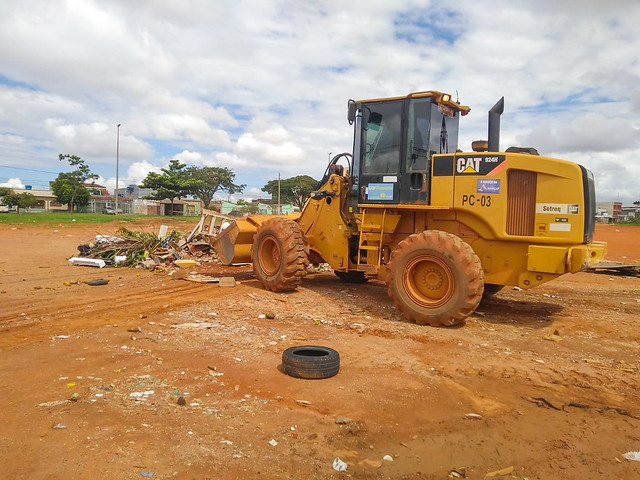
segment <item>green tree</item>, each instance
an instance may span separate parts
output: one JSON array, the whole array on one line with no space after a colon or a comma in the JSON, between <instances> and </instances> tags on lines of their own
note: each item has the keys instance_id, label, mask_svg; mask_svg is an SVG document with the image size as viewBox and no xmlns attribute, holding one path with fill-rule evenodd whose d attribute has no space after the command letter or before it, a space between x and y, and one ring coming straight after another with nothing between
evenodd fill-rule
<instances>
[{"instance_id":1,"label":"green tree","mask_svg":"<svg viewBox=\"0 0 640 480\"><path fill-rule=\"evenodd\" d=\"M227 167L196 167L195 166L187 168L187 175L191 193L195 196L200 199L203 204L204 208L208 208L215 194L219 191L225 191L230 194L242 192L246 185L238 185L234 183L235 179L235 173Z\"/></svg>"},{"instance_id":2,"label":"green tree","mask_svg":"<svg viewBox=\"0 0 640 480\"><path fill-rule=\"evenodd\" d=\"M6 205L13 206L17 206L17 213L20 213L20 208L29 208L38 205L39 201L37 198L30 193L25 192L18 194L12 194L4 195L3 200Z\"/></svg>"},{"instance_id":3,"label":"green tree","mask_svg":"<svg viewBox=\"0 0 640 480\"><path fill-rule=\"evenodd\" d=\"M281 203L291 203L296 206L301 210L304 206L318 182L308 175L304 175L280 180L280 195ZM278 180L270 180L261 190L272 195L272 200L276 202L278 195Z\"/></svg>"},{"instance_id":4,"label":"green tree","mask_svg":"<svg viewBox=\"0 0 640 480\"><path fill-rule=\"evenodd\" d=\"M10 194L11 193L11 189L7 187L0 187L0 198L2 198L5 196Z\"/></svg>"},{"instance_id":5,"label":"green tree","mask_svg":"<svg viewBox=\"0 0 640 480\"><path fill-rule=\"evenodd\" d=\"M239 199L236 203L237 206L240 211L249 213L250 214L254 214L258 213L258 206L257 202L247 202L247 201L243 199Z\"/></svg>"},{"instance_id":6,"label":"green tree","mask_svg":"<svg viewBox=\"0 0 640 480\"><path fill-rule=\"evenodd\" d=\"M160 200L166 199L170 200L172 215L174 201L191 194L192 186L186 168L186 164L181 164L178 160L174 159L170 161L168 168L161 168L161 174L154 172L149 172L147 176L140 185L141 188L150 188L155 191L146 197L151 199Z\"/></svg>"},{"instance_id":7,"label":"green tree","mask_svg":"<svg viewBox=\"0 0 640 480\"><path fill-rule=\"evenodd\" d=\"M91 173L89 166L79 157L75 155L65 154L59 154L59 161L68 161L69 165L75 168L72 172L60 172L52 185L52 189L57 201L68 206L69 212L72 212L74 207L85 205L88 203L90 196L89 192L83 184L92 179L93 184L99 175Z\"/></svg>"}]
</instances>

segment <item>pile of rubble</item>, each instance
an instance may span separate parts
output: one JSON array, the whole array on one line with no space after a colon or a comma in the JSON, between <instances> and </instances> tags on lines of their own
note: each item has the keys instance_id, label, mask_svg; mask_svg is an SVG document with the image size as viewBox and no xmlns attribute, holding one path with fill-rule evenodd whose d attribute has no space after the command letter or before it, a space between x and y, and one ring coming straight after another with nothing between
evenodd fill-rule
<instances>
[{"instance_id":1,"label":"pile of rubble","mask_svg":"<svg viewBox=\"0 0 640 480\"><path fill-rule=\"evenodd\" d=\"M162 225L157 235L152 233L133 231L123 227L119 228L114 235L96 235L94 242L78 245L79 255L68 259L70 265L79 265L103 267L107 265L119 265L152 269L160 268L164 266L177 265L187 260L216 261L217 257L212 245L217 234L231 222L232 218L204 209L200 220L193 230L187 235L174 231L169 232L169 227Z\"/></svg>"}]
</instances>

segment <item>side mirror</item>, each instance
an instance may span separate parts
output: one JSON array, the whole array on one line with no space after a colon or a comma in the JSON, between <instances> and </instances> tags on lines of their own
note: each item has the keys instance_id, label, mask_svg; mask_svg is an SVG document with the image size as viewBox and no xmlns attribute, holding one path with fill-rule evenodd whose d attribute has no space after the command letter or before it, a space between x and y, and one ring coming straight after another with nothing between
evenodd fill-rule
<instances>
[{"instance_id":1,"label":"side mirror","mask_svg":"<svg viewBox=\"0 0 640 480\"><path fill-rule=\"evenodd\" d=\"M355 122L355 118L357 107L356 103L354 100L350 99L348 101L348 115L347 117L350 125L351 125Z\"/></svg>"}]
</instances>

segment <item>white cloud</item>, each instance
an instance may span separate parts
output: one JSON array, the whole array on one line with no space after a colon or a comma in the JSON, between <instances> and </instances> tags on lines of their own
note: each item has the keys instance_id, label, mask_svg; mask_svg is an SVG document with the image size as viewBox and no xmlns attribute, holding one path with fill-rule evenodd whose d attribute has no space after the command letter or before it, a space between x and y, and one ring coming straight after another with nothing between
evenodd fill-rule
<instances>
[{"instance_id":1,"label":"white cloud","mask_svg":"<svg viewBox=\"0 0 640 480\"><path fill-rule=\"evenodd\" d=\"M633 179L640 177L640 164L631 161L621 178L605 172L615 156L640 157L640 63L637 58L640 36L637 26L640 4L621 0L610 0L605 7L595 0L496 2L469 0L449 4L424 0L370 0L305 2L242 0L231 2L149 0L98 2L93 0L4 2L0 25L0 165L50 170L60 152L79 155L108 182L114 175L116 124L121 122L120 163L126 182L137 183L145 171L165 165L171 157L196 165L225 165L237 171L239 182L258 189L275 174L321 176L330 152L350 151L352 130L345 118L347 99L402 95L418 90L436 89L460 94L461 101L472 106L472 113L461 121L460 145L467 150L472 140L486 137L486 112L502 94L506 99L501 145L533 146L548 154L581 161L599 175L599 197L618 194L607 185L615 185L625 199L639 196ZM17 174L0 168L0 182Z\"/></svg>"},{"instance_id":2,"label":"white cloud","mask_svg":"<svg viewBox=\"0 0 640 480\"><path fill-rule=\"evenodd\" d=\"M20 178L9 178L7 182L0 183L0 187L17 188L21 189L25 188L25 184L22 182Z\"/></svg>"}]
</instances>

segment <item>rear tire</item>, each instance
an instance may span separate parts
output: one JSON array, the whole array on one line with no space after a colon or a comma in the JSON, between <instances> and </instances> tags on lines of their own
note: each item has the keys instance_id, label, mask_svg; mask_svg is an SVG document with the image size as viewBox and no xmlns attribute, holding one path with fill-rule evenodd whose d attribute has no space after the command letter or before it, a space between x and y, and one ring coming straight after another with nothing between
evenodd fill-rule
<instances>
[{"instance_id":1,"label":"rear tire","mask_svg":"<svg viewBox=\"0 0 640 480\"><path fill-rule=\"evenodd\" d=\"M484 282L484 274L480 260L470 246L455 235L445 232L433 230L414 234L399 243L392 253L387 269L387 286L389 295L406 317L419 324L427 324L433 326L452 326L463 322L475 309L482 298Z\"/></svg>"},{"instance_id":2,"label":"rear tire","mask_svg":"<svg viewBox=\"0 0 640 480\"><path fill-rule=\"evenodd\" d=\"M256 276L265 288L272 291L289 291L294 290L299 286L309 264L308 258L309 252L302 232L298 224L290 219L282 218L273 218L264 222L257 231L252 248L253 269Z\"/></svg>"}]
</instances>

